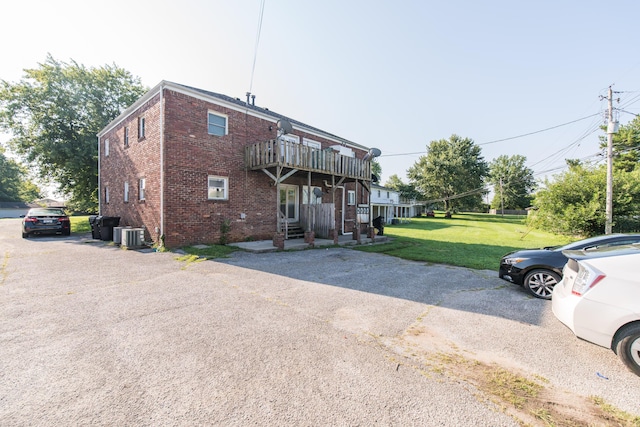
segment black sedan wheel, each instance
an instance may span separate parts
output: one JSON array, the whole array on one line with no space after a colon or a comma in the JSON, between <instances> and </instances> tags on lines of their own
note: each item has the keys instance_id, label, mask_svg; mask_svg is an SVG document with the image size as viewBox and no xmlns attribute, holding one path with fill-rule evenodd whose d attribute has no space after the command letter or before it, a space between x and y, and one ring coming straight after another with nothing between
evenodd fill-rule
<instances>
[{"instance_id":1,"label":"black sedan wheel","mask_svg":"<svg viewBox=\"0 0 640 427\"><path fill-rule=\"evenodd\" d=\"M622 361L631 371L640 376L640 325L634 324L622 329L617 335L613 347L616 353Z\"/></svg>"},{"instance_id":2,"label":"black sedan wheel","mask_svg":"<svg viewBox=\"0 0 640 427\"><path fill-rule=\"evenodd\" d=\"M554 286L561 280L561 277L556 273L552 271L540 269L536 269L527 274L524 280L524 287L533 295L538 298L547 299L551 299Z\"/></svg>"}]
</instances>

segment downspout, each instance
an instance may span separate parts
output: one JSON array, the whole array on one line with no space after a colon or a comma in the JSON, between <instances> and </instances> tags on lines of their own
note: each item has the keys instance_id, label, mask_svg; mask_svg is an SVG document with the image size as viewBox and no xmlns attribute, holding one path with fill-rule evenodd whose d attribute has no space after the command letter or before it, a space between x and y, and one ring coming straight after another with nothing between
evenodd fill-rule
<instances>
[{"instance_id":1,"label":"downspout","mask_svg":"<svg viewBox=\"0 0 640 427\"><path fill-rule=\"evenodd\" d=\"M336 188L340 188L342 193L342 206L341 213L342 233L343 235L348 234L353 234L351 233L346 233L345 230L345 186L336 186Z\"/></svg>"},{"instance_id":2,"label":"downspout","mask_svg":"<svg viewBox=\"0 0 640 427\"><path fill-rule=\"evenodd\" d=\"M98 189L98 195L97 193L98 201L98 215L101 215L102 211L101 212L102 198L101 181L100 164L101 166L100 157L101 157L100 150L100 138L98 135L97 139L98 151Z\"/></svg>"},{"instance_id":3,"label":"downspout","mask_svg":"<svg viewBox=\"0 0 640 427\"><path fill-rule=\"evenodd\" d=\"M162 84L160 88L160 160L160 228L158 236L160 241L156 243L159 245L164 246L164 239L161 237L164 236L165 224L164 205L165 201L164 188L165 184L164 155L164 114L165 112L163 95L164 91L164 84Z\"/></svg>"}]
</instances>

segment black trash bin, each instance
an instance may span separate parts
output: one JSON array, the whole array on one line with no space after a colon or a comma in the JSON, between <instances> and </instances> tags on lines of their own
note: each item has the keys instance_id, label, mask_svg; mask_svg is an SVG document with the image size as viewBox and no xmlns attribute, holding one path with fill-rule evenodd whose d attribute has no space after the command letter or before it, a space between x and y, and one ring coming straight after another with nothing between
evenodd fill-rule
<instances>
[{"instance_id":1,"label":"black trash bin","mask_svg":"<svg viewBox=\"0 0 640 427\"><path fill-rule=\"evenodd\" d=\"M89 215L89 222L91 227L92 237L94 239L100 239L100 233L97 218L99 217L95 215L91 215L90 217Z\"/></svg>"},{"instance_id":2,"label":"black trash bin","mask_svg":"<svg viewBox=\"0 0 640 427\"><path fill-rule=\"evenodd\" d=\"M120 217L99 216L97 219L100 237L101 240L105 241L109 241L113 240L113 228L119 226Z\"/></svg>"},{"instance_id":3,"label":"black trash bin","mask_svg":"<svg viewBox=\"0 0 640 427\"><path fill-rule=\"evenodd\" d=\"M382 216L377 216L373 221L373 227L377 229L378 231L378 235L382 236L384 233L384 217Z\"/></svg>"}]
</instances>

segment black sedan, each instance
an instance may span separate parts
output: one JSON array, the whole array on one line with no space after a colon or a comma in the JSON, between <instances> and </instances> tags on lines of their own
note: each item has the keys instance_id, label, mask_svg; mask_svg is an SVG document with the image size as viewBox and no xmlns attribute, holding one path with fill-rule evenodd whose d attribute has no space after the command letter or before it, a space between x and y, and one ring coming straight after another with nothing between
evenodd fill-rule
<instances>
[{"instance_id":1,"label":"black sedan","mask_svg":"<svg viewBox=\"0 0 640 427\"><path fill-rule=\"evenodd\" d=\"M640 242L640 234L611 234L585 239L562 246L514 251L503 256L500 262L499 274L500 278L525 287L535 297L545 299L551 299L553 288L562 279L562 271L567 261L567 257L561 252L565 250L590 250L598 248L636 243Z\"/></svg>"},{"instance_id":2,"label":"black sedan","mask_svg":"<svg viewBox=\"0 0 640 427\"><path fill-rule=\"evenodd\" d=\"M34 234L55 234L70 235L70 220L66 213L61 208L31 208L22 221L22 237L26 238Z\"/></svg>"}]
</instances>

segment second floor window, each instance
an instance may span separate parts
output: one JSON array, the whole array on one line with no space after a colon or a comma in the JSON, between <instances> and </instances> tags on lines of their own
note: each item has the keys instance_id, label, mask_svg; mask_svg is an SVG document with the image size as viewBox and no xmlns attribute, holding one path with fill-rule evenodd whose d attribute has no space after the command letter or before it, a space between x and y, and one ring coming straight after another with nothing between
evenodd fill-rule
<instances>
[{"instance_id":1,"label":"second floor window","mask_svg":"<svg viewBox=\"0 0 640 427\"><path fill-rule=\"evenodd\" d=\"M105 157L108 157L109 155L109 148L110 150L109 143L109 139L106 139L104 145L104 149Z\"/></svg>"},{"instance_id":2,"label":"second floor window","mask_svg":"<svg viewBox=\"0 0 640 427\"><path fill-rule=\"evenodd\" d=\"M126 148L129 144L129 128L128 126L124 128L124 145Z\"/></svg>"},{"instance_id":3,"label":"second floor window","mask_svg":"<svg viewBox=\"0 0 640 427\"><path fill-rule=\"evenodd\" d=\"M210 135L223 136L227 134L227 116L217 114L210 112L208 114L208 132Z\"/></svg>"},{"instance_id":4,"label":"second floor window","mask_svg":"<svg viewBox=\"0 0 640 427\"><path fill-rule=\"evenodd\" d=\"M355 191L349 190L348 193L348 205L355 205L356 198Z\"/></svg>"},{"instance_id":5,"label":"second floor window","mask_svg":"<svg viewBox=\"0 0 640 427\"><path fill-rule=\"evenodd\" d=\"M125 182L124 185L124 201L125 203L129 202L129 186L128 182Z\"/></svg>"},{"instance_id":6,"label":"second floor window","mask_svg":"<svg viewBox=\"0 0 640 427\"><path fill-rule=\"evenodd\" d=\"M143 139L145 138L145 134L146 128L145 130L146 121L144 117L139 117L138 122L138 139Z\"/></svg>"}]
</instances>

